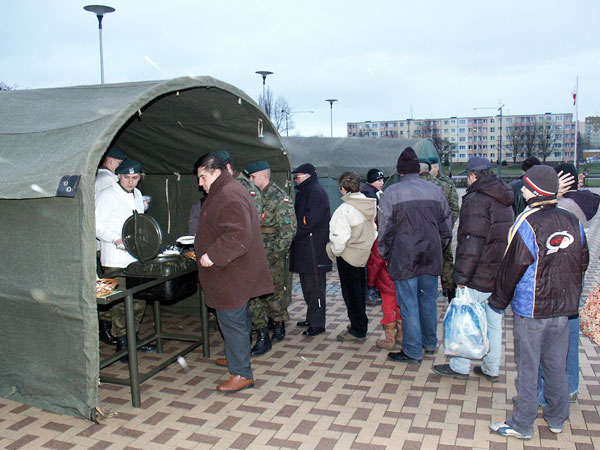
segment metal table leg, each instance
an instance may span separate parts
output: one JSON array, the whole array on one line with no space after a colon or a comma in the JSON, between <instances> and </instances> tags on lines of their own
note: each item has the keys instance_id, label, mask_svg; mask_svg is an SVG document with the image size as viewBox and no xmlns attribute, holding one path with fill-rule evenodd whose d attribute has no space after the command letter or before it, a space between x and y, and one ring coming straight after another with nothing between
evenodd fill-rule
<instances>
[{"instance_id":1,"label":"metal table leg","mask_svg":"<svg viewBox=\"0 0 600 450\"><path fill-rule=\"evenodd\" d=\"M156 341L156 345L157 353L163 353L162 326L160 306L160 301L155 300L153 303L153 307L154 323L155 333L157 337Z\"/></svg>"},{"instance_id":2,"label":"metal table leg","mask_svg":"<svg viewBox=\"0 0 600 450\"><path fill-rule=\"evenodd\" d=\"M202 326L203 358L210 358L209 334L208 329L208 310L205 303L205 298L203 290L199 286L200 304L201 326Z\"/></svg>"},{"instance_id":3,"label":"metal table leg","mask_svg":"<svg viewBox=\"0 0 600 450\"><path fill-rule=\"evenodd\" d=\"M133 407L141 407L140 391L139 372L137 359L137 355L135 323L135 319L133 303L133 294L129 293L125 296L124 302L125 304L126 326L127 340L128 356L132 403Z\"/></svg>"}]
</instances>

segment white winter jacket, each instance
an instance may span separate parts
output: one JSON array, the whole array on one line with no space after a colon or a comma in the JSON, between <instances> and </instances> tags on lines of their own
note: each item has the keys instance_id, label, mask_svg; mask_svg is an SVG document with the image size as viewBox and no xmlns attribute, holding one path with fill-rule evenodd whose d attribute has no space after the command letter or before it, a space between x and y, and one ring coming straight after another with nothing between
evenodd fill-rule
<instances>
[{"instance_id":1,"label":"white winter jacket","mask_svg":"<svg viewBox=\"0 0 600 450\"><path fill-rule=\"evenodd\" d=\"M113 183L118 182L118 176L109 170L108 169L100 168L97 172L95 183L95 198L97 199L100 193L105 189L113 184Z\"/></svg>"},{"instance_id":2,"label":"white winter jacket","mask_svg":"<svg viewBox=\"0 0 600 450\"><path fill-rule=\"evenodd\" d=\"M101 262L102 266L107 267L115 267L124 268L137 259L124 249L118 249L114 242L121 238L122 228L126 220L133 215L134 210L141 214L144 214L144 205L141 193L137 188L131 193L127 193L118 183L114 183L102 191L96 200L95 216L96 220L96 237L100 240Z\"/></svg>"},{"instance_id":3,"label":"white winter jacket","mask_svg":"<svg viewBox=\"0 0 600 450\"><path fill-rule=\"evenodd\" d=\"M374 222L376 214L376 198L367 198L363 193L346 193L342 198L342 203L335 211L330 221L330 240L326 248L328 254L333 261L337 257L341 257L352 266L359 267L364 267L368 260L372 245L377 236L376 226Z\"/></svg>"}]
</instances>

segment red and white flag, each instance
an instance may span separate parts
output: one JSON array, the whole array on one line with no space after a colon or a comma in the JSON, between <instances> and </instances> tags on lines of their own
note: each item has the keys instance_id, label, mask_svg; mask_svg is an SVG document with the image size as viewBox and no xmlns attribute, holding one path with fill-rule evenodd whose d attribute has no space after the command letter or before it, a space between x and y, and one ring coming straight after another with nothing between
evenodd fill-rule
<instances>
[{"instance_id":1,"label":"red and white flag","mask_svg":"<svg viewBox=\"0 0 600 450\"><path fill-rule=\"evenodd\" d=\"M578 78L577 76L575 86L571 93L573 98L573 105L576 105L578 92Z\"/></svg>"}]
</instances>

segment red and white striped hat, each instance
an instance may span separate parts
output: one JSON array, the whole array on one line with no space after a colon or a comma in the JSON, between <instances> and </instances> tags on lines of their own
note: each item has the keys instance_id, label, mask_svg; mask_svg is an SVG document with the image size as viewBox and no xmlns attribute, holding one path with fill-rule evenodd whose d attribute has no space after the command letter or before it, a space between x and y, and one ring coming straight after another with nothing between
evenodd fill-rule
<instances>
[{"instance_id":1,"label":"red and white striped hat","mask_svg":"<svg viewBox=\"0 0 600 450\"><path fill-rule=\"evenodd\" d=\"M548 197L556 195L558 188L558 176L555 170L551 166L543 165L536 165L527 170L523 177L523 185L536 195L539 196Z\"/></svg>"}]
</instances>

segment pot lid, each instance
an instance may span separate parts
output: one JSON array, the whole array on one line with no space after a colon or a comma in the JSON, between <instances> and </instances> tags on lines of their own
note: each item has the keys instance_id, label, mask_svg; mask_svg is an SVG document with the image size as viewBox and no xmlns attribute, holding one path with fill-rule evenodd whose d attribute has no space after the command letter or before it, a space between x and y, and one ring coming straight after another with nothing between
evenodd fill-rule
<instances>
[{"instance_id":1,"label":"pot lid","mask_svg":"<svg viewBox=\"0 0 600 450\"><path fill-rule=\"evenodd\" d=\"M134 211L134 214L127 219L124 224L122 230L122 238L125 249L140 261L147 261L153 259L158 255L162 242L162 231L157 221L151 216Z\"/></svg>"}]
</instances>

